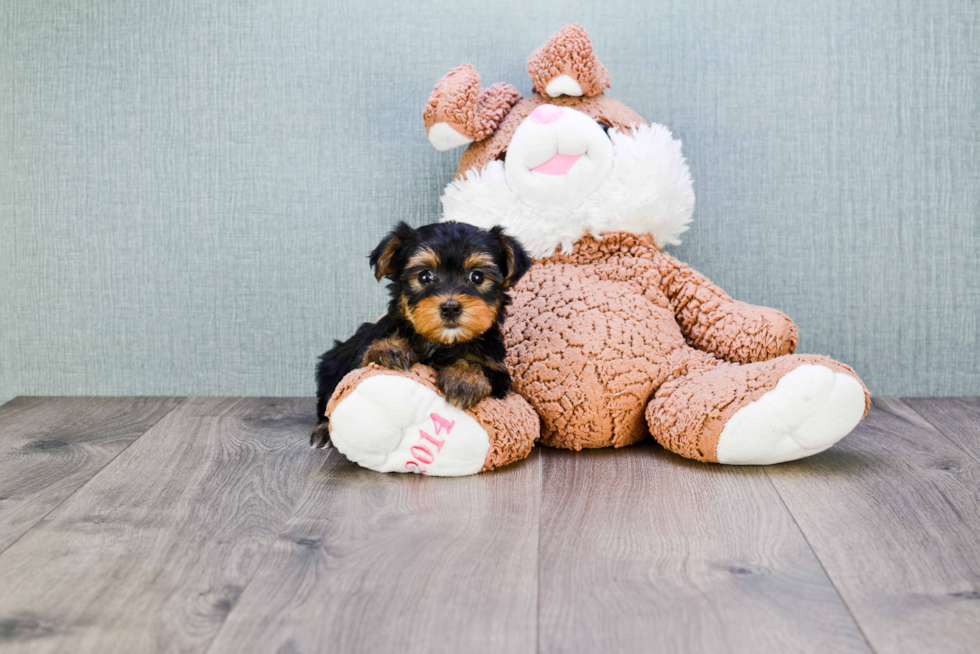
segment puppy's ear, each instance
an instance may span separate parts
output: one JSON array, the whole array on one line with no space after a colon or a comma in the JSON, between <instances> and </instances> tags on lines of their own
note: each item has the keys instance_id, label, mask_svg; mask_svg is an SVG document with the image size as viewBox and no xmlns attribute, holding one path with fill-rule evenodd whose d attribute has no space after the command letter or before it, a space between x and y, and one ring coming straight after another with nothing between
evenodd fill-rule
<instances>
[{"instance_id":1,"label":"puppy's ear","mask_svg":"<svg viewBox=\"0 0 980 654\"><path fill-rule=\"evenodd\" d=\"M369 256L369 261L375 272L376 278L379 282L383 277L393 278L398 272L394 264L394 258L400 247L413 235L415 230L406 223L402 221L383 239Z\"/></svg>"},{"instance_id":2,"label":"puppy's ear","mask_svg":"<svg viewBox=\"0 0 980 654\"><path fill-rule=\"evenodd\" d=\"M505 288L511 288L518 282L529 269L531 265L531 260L521 244L515 239L505 234L502 227L496 226L489 231L498 238L501 244L505 257L506 266L505 277L503 284Z\"/></svg>"}]
</instances>

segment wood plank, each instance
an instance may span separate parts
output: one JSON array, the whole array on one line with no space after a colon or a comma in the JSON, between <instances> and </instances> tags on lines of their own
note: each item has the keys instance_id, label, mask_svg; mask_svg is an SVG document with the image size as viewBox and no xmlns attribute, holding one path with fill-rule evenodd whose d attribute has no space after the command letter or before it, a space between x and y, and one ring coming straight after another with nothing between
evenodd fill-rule
<instances>
[{"instance_id":1,"label":"wood plank","mask_svg":"<svg viewBox=\"0 0 980 654\"><path fill-rule=\"evenodd\" d=\"M976 459L980 460L980 398L913 398L902 400L940 432Z\"/></svg>"},{"instance_id":2,"label":"wood plank","mask_svg":"<svg viewBox=\"0 0 980 654\"><path fill-rule=\"evenodd\" d=\"M876 652L976 652L980 631L980 464L945 438L901 400L875 398L872 411L856 430L833 449L804 461L770 467L767 472Z\"/></svg>"},{"instance_id":3,"label":"wood plank","mask_svg":"<svg viewBox=\"0 0 980 654\"><path fill-rule=\"evenodd\" d=\"M129 445L180 403L181 399L156 397L128 398L63 397L57 398L23 397L12 400L0 408L0 552L5 550L50 511L85 483Z\"/></svg>"},{"instance_id":4,"label":"wood plank","mask_svg":"<svg viewBox=\"0 0 980 654\"><path fill-rule=\"evenodd\" d=\"M0 556L0 648L5 652L115 652L204 651L327 454L306 446L314 415L314 400L196 398L182 403Z\"/></svg>"},{"instance_id":5,"label":"wood plank","mask_svg":"<svg viewBox=\"0 0 980 654\"><path fill-rule=\"evenodd\" d=\"M540 652L759 652L763 651L868 652L865 640L761 468L701 464L672 455L650 442L621 450L545 451L540 546Z\"/></svg>"},{"instance_id":6,"label":"wood plank","mask_svg":"<svg viewBox=\"0 0 980 654\"><path fill-rule=\"evenodd\" d=\"M500 652L535 652L540 465L538 455L496 471L463 478L430 478L411 475L382 475L353 465L334 450L331 460L318 472L307 494L210 648L211 653L270 652Z\"/></svg>"}]
</instances>

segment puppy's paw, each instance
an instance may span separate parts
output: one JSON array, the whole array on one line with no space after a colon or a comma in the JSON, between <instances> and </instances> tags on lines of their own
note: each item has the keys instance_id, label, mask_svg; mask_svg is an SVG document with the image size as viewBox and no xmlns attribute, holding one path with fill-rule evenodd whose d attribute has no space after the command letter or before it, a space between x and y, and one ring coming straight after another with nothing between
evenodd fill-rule
<instances>
[{"instance_id":1,"label":"puppy's paw","mask_svg":"<svg viewBox=\"0 0 980 654\"><path fill-rule=\"evenodd\" d=\"M466 410L471 409L488 396L490 392L489 385L484 382L478 382L474 383L466 381L459 381L441 389L444 393L447 400L451 405Z\"/></svg>"},{"instance_id":2,"label":"puppy's paw","mask_svg":"<svg viewBox=\"0 0 980 654\"><path fill-rule=\"evenodd\" d=\"M329 423L325 421L318 424L312 433L310 439L310 446L313 448L322 448L327 445L330 441Z\"/></svg>"},{"instance_id":3,"label":"puppy's paw","mask_svg":"<svg viewBox=\"0 0 980 654\"><path fill-rule=\"evenodd\" d=\"M471 409L491 393L491 386L480 366L464 361L460 361L438 371L437 386L450 404L464 410Z\"/></svg>"},{"instance_id":4,"label":"puppy's paw","mask_svg":"<svg viewBox=\"0 0 980 654\"><path fill-rule=\"evenodd\" d=\"M388 369L406 371L419 360L405 338L397 336L391 336L372 343L364 355L362 362L362 368L371 362Z\"/></svg>"}]
</instances>

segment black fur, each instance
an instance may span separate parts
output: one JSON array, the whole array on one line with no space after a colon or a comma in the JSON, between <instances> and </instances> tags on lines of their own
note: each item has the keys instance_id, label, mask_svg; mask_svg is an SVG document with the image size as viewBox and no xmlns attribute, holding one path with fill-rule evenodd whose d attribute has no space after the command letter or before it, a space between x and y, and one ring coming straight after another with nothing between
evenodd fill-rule
<instances>
[{"instance_id":1,"label":"black fur","mask_svg":"<svg viewBox=\"0 0 980 654\"><path fill-rule=\"evenodd\" d=\"M387 314L375 323L363 323L348 341L335 341L335 346L321 356L317 369L317 408L318 426L311 436L311 444L320 447L326 444L328 434L325 414L327 402L344 376L360 366L372 343L392 336L405 338L420 362L438 370L463 359L479 365L491 387L491 397L502 398L510 388L510 377L502 363L506 354L501 328L510 300L507 292L530 268L531 260L518 242L505 234L500 227L486 230L462 223L450 222L429 225L415 229L402 221L384 238L370 255L369 260L379 279L383 276L389 280L388 289L391 297ZM426 298L448 293L458 296L469 295L498 308L495 322L487 330L468 341L446 344L425 338L417 332L403 310L404 306L410 312ZM422 270L417 266L406 268L409 258L422 249L432 250L440 260L438 270L432 271L435 281L422 287L416 281ZM472 254L488 254L494 264L479 269L487 281L478 288L472 282L462 263Z\"/></svg>"}]
</instances>

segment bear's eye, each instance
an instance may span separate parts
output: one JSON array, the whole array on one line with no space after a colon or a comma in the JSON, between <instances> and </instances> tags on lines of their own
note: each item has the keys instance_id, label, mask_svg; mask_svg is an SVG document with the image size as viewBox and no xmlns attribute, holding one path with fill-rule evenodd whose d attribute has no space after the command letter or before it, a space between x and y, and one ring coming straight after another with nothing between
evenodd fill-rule
<instances>
[{"instance_id":1,"label":"bear's eye","mask_svg":"<svg viewBox=\"0 0 980 654\"><path fill-rule=\"evenodd\" d=\"M434 280L434 276L431 270L425 270L418 274L418 280L420 284L425 285L431 284Z\"/></svg>"},{"instance_id":2,"label":"bear's eye","mask_svg":"<svg viewBox=\"0 0 980 654\"><path fill-rule=\"evenodd\" d=\"M474 271L470 273L470 280L473 284L477 285L481 284L484 280L484 274L479 271Z\"/></svg>"}]
</instances>

